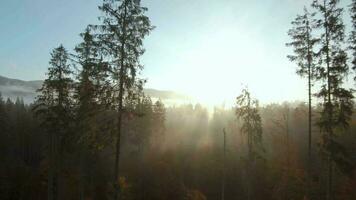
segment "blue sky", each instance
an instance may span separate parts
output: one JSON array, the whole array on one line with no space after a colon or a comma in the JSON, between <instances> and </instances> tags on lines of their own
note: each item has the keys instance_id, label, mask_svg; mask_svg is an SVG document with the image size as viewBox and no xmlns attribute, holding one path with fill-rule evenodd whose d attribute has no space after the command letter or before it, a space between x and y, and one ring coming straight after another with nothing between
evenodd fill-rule
<instances>
[{"instance_id":1,"label":"blue sky","mask_svg":"<svg viewBox=\"0 0 356 200\"><path fill-rule=\"evenodd\" d=\"M287 31L290 27L290 23L296 15L302 11L304 5L311 1L303 0L154 0L142 0L143 4L149 9L148 14L153 24L157 27L145 41L146 53L141 60L145 67L142 76L148 79L147 87L162 89L173 90L191 95L202 102L214 104L232 101L239 92L242 85L247 85L255 96L265 102L292 100L303 100L306 94L306 82L295 74L295 65L287 60L286 55L291 51L284 45L288 40ZM51 49L62 43L70 51L80 40L79 33L83 31L87 24L97 23L97 18L100 14L97 8L102 0L3 0L0 4L0 75L27 80L44 79ZM343 1L344 5L348 4L349 0Z\"/></svg>"}]
</instances>

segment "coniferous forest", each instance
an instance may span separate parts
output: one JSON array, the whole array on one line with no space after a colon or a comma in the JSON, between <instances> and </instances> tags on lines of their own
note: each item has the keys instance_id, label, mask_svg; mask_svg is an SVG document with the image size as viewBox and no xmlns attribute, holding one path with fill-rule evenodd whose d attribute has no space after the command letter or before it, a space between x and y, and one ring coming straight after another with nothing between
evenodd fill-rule
<instances>
[{"instance_id":1,"label":"coniferous forest","mask_svg":"<svg viewBox=\"0 0 356 200\"><path fill-rule=\"evenodd\" d=\"M60 200L64 199L95 200L230 200L234 199L255 200L356 200L356 111L355 105L356 65L356 0L346 7L337 0L317 0L305 1L304 10L290 22L290 29L285 31L289 41L286 45L291 52L285 54L296 73L305 83L302 87L308 92L303 101L276 103L260 102L246 85L237 95L232 106L215 106L211 108L199 103L165 104L164 100L145 94L144 64L141 59L145 52L144 40L158 28L147 15L148 9L138 0L103 0L98 7L101 14L98 18L100 23L90 24L80 33L81 41L71 50L61 45L49 51L50 57L46 76L33 102L25 103L20 96L16 100L0 95L0 199L7 200Z\"/></svg>"}]
</instances>

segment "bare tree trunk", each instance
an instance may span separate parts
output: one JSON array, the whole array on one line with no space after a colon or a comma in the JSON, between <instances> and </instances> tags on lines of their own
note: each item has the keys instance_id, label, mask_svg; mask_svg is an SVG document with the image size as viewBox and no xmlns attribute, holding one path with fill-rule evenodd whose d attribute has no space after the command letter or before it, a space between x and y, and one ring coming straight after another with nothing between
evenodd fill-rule
<instances>
[{"instance_id":1,"label":"bare tree trunk","mask_svg":"<svg viewBox=\"0 0 356 200\"><path fill-rule=\"evenodd\" d=\"M141 164L140 165L140 176L141 196L141 200L144 200L146 195L146 178L144 169L145 169L144 146L144 142L142 141L139 148L140 160Z\"/></svg>"},{"instance_id":2,"label":"bare tree trunk","mask_svg":"<svg viewBox=\"0 0 356 200\"><path fill-rule=\"evenodd\" d=\"M54 134L51 132L49 135L49 153L48 151L49 158L48 175L48 200L53 200L54 198Z\"/></svg>"},{"instance_id":3,"label":"bare tree trunk","mask_svg":"<svg viewBox=\"0 0 356 200\"><path fill-rule=\"evenodd\" d=\"M290 170L290 141L289 124L289 108L288 106L285 115L286 137L286 143L287 149L286 154L287 152L286 160L287 158L287 168L286 173L287 171L286 182L286 194L285 192L286 199L289 199L289 188L290 180L289 182Z\"/></svg>"},{"instance_id":4,"label":"bare tree trunk","mask_svg":"<svg viewBox=\"0 0 356 200\"><path fill-rule=\"evenodd\" d=\"M308 63L308 102L309 106L308 107L308 152L307 171L307 195L310 200L311 198L311 160L312 162L311 155L311 147L312 137L311 128L312 130L311 124L312 118L311 91L311 64L309 60Z\"/></svg>"},{"instance_id":5,"label":"bare tree trunk","mask_svg":"<svg viewBox=\"0 0 356 200\"><path fill-rule=\"evenodd\" d=\"M84 153L84 149L83 147L79 147L81 148L80 151L80 156L79 154L80 158L79 157L80 161L80 175L79 192L79 198L80 200L84 200L85 198L84 192L85 188L85 179L84 181L85 177L85 171L84 173L85 169L84 169L85 167L84 162L85 158Z\"/></svg>"},{"instance_id":6,"label":"bare tree trunk","mask_svg":"<svg viewBox=\"0 0 356 200\"><path fill-rule=\"evenodd\" d=\"M118 119L117 124L117 128L116 147L115 163L115 167L114 174L115 172L114 179L114 187L115 185L114 198L115 200L119 200L120 198L120 194L119 175L119 170L120 154L120 150L121 134L122 124L123 98L123 90L124 92L123 85L123 79L120 79L120 83L119 100ZM120 77L123 77L123 67L121 67L120 72Z\"/></svg>"},{"instance_id":7,"label":"bare tree trunk","mask_svg":"<svg viewBox=\"0 0 356 200\"><path fill-rule=\"evenodd\" d=\"M226 157L226 136L225 127L223 130L223 166L222 181L222 195L221 199L224 200L225 200L225 182L226 166L225 168L226 164L225 165Z\"/></svg>"},{"instance_id":8,"label":"bare tree trunk","mask_svg":"<svg viewBox=\"0 0 356 200\"><path fill-rule=\"evenodd\" d=\"M248 157L247 172L248 182L247 200L251 200L251 185L252 187L251 180L251 175L253 175L249 172L251 172L252 152L252 139L251 127L250 127L247 134L248 134L247 138L248 148ZM250 124L250 114L249 112L247 119L247 124ZM250 96L248 96L248 106L250 109Z\"/></svg>"}]
</instances>

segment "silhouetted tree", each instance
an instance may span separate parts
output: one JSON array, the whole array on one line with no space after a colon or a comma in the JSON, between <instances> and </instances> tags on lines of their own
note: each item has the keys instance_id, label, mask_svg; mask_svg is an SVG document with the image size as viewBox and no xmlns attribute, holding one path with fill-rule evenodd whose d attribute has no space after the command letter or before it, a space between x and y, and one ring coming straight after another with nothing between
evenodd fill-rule
<instances>
[{"instance_id":1,"label":"silhouetted tree","mask_svg":"<svg viewBox=\"0 0 356 200\"><path fill-rule=\"evenodd\" d=\"M0 94L0 132L1 134L5 134L7 131L7 127L6 122L8 117L5 109L5 102L3 98L1 92Z\"/></svg>"},{"instance_id":2,"label":"silhouetted tree","mask_svg":"<svg viewBox=\"0 0 356 200\"><path fill-rule=\"evenodd\" d=\"M99 47L88 27L85 32L80 35L83 39L82 43L78 44L75 49L77 55L74 55L75 61L79 64L80 68L78 76L78 82L75 89L76 109L76 136L75 141L79 147L79 160L80 172L79 191L80 199L86 199L84 192L87 178L91 174L88 171L88 157L90 153L95 151L96 147L99 142L97 137L96 121L98 113L100 109L100 96L103 89L104 88L102 84L105 84L106 72L104 63L102 63L99 57Z\"/></svg>"},{"instance_id":3,"label":"silhouetted tree","mask_svg":"<svg viewBox=\"0 0 356 200\"><path fill-rule=\"evenodd\" d=\"M349 48L351 49L353 58L352 59L352 67L355 73L356 73L356 0L352 0L352 2L350 6L351 7L350 9L351 19L352 29L351 33L349 37L350 46ZM354 80L356 81L356 76L355 74Z\"/></svg>"},{"instance_id":4,"label":"silhouetted tree","mask_svg":"<svg viewBox=\"0 0 356 200\"><path fill-rule=\"evenodd\" d=\"M143 68L139 61L140 56L144 53L143 44L143 40L153 28L148 17L145 14L147 8L141 6L141 0L104 0L102 5L99 8L102 12L104 16L100 17L102 24L93 26L92 27L99 31L98 37L110 60L109 63L111 67L112 77L115 85L114 88L118 90L117 97L117 105L118 115L117 119L116 150L113 181L114 185L114 200L119 199L119 193L120 191L118 182L119 178L120 144L120 140L122 129L123 102L126 95L132 91L138 81L137 76L138 71Z\"/></svg>"},{"instance_id":5,"label":"silhouetted tree","mask_svg":"<svg viewBox=\"0 0 356 200\"><path fill-rule=\"evenodd\" d=\"M40 94L37 96L34 109L35 111L41 118L49 136L49 163L48 186L48 200L54 200L58 199L59 176L61 161L62 146L65 142L65 140L69 133L73 119L72 100L72 90L73 82L71 78L72 72L68 63L68 59L69 55L64 47L61 44L59 47L54 49L51 54L50 66L48 69L47 77L39 90Z\"/></svg>"},{"instance_id":6,"label":"silhouetted tree","mask_svg":"<svg viewBox=\"0 0 356 200\"><path fill-rule=\"evenodd\" d=\"M152 130L153 134L152 142L154 142L154 144L152 144L153 147L159 145L157 144L162 143L164 142L165 134L165 128L166 114L166 110L164 105L162 101L160 100L158 100L154 103L153 108L153 126Z\"/></svg>"},{"instance_id":7,"label":"silhouetted tree","mask_svg":"<svg viewBox=\"0 0 356 200\"><path fill-rule=\"evenodd\" d=\"M262 127L261 118L259 114L258 107L258 100L252 99L250 93L247 89L243 89L241 95L236 98L236 114L237 118L242 120L241 132L246 134L247 138L247 149L248 153L247 164L248 189L247 194L247 199L251 199L253 194L252 189L251 178L253 175L251 171L252 165L257 159L262 157L263 150L262 139Z\"/></svg>"},{"instance_id":8,"label":"silhouetted tree","mask_svg":"<svg viewBox=\"0 0 356 200\"><path fill-rule=\"evenodd\" d=\"M322 82L321 89L317 95L323 102L323 107L320 120L319 125L326 134L323 137L323 141L322 148L327 155L328 161L328 172L327 199L333 199L333 166L334 162L341 163L342 157L342 146L338 144L335 138L336 136L335 132L337 127L346 128L348 127L348 123L352 114L353 104L353 98L352 91L344 88L343 85L344 79L349 75L349 68L347 64L347 56L346 52L343 48L345 38L344 25L342 19L343 10L339 5L339 0L314 0L312 5L316 10L320 17L318 20L317 28L322 32L320 36L321 44L318 52L319 64L317 69L319 78Z\"/></svg>"},{"instance_id":9,"label":"silhouetted tree","mask_svg":"<svg viewBox=\"0 0 356 200\"><path fill-rule=\"evenodd\" d=\"M1 151L0 152L0 156L3 157L7 155L8 154L6 140L9 133L8 132L9 129L8 125L9 117L7 112L6 111L6 107L5 102L2 96L1 91L0 94L0 137L3 139L0 139L0 147Z\"/></svg>"},{"instance_id":10,"label":"silhouetted tree","mask_svg":"<svg viewBox=\"0 0 356 200\"><path fill-rule=\"evenodd\" d=\"M305 7L303 15L298 15L292 23L293 28L289 30L288 34L291 38L293 42L287 43L287 46L293 47L294 55L289 55L288 57L291 61L296 63L298 65L297 74L308 79L308 104L309 106L308 121L308 180L307 188L309 199L310 197L309 191L310 185L311 157L312 123L312 93L311 91L313 82L315 79L315 67L316 69L315 60L315 56L314 47L318 44L319 40L313 36L312 32L316 25L316 20L314 19L315 13L310 13Z\"/></svg>"}]
</instances>

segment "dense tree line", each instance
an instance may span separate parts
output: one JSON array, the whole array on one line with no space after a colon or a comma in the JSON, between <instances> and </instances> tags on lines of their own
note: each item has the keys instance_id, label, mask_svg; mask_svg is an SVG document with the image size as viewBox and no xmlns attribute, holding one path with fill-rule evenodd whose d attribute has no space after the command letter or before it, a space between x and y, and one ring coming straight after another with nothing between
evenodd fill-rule
<instances>
[{"instance_id":1,"label":"dense tree line","mask_svg":"<svg viewBox=\"0 0 356 200\"><path fill-rule=\"evenodd\" d=\"M300 103L296 104L270 104L258 108L261 117L263 136L261 142L263 149L261 156L253 164L252 175L248 177L248 134L242 130L242 119L237 119L236 110L216 107L212 113L200 105L185 105L165 108L161 102L153 103L150 98L144 97L130 103L128 109L143 114L138 116L132 115L125 117L122 142L122 149L120 181L122 199L220 199L223 164L223 133L221 129L226 128L226 147L225 170L226 176L225 199L248 198L248 187L252 188L252 199L303 199L306 193L308 160L308 105ZM32 106L24 105L20 99L15 102L1 100L1 137L1 199L47 199L49 179L48 174L50 169L49 136L41 124L42 120L35 116ZM61 163L58 173L58 190L61 199L78 199L82 196L86 199L112 199L112 165L115 159L115 142L109 139L114 132L107 131L112 124L106 126L98 127L101 131L86 136L92 141L84 144L83 139L65 141L62 145ZM316 199L325 197L327 164L320 154L319 145L322 134L317 126L313 124L311 181L312 193ZM337 169L334 176L334 192L337 199L353 199L355 195L355 167L346 172ZM336 139L350 156L349 161L354 167L356 162L356 135L356 116L353 116L349 130ZM117 114L109 112L101 115L98 120L100 124L114 119ZM73 129L71 137L78 138L77 129ZM318 112L316 107L312 112Z\"/></svg>"}]
</instances>

